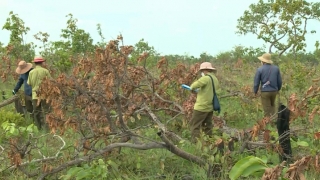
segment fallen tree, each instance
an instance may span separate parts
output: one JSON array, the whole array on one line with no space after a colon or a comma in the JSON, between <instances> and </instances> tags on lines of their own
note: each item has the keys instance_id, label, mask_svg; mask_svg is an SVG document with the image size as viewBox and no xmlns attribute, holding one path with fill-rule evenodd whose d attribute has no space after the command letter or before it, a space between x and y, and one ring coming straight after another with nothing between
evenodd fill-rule
<instances>
[{"instance_id":1,"label":"fallen tree","mask_svg":"<svg viewBox=\"0 0 320 180\"><path fill-rule=\"evenodd\" d=\"M105 49L98 48L95 54L81 59L74 59L75 64L70 73L63 73L53 74L54 79L44 79L39 89L39 95L45 98L51 105L51 112L46 115L46 121L50 128L50 133L61 138L70 128L75 133L74 140L75 157L61 164L35 172L28 170L27 165L36 162L43 165L50 161L59 161L58 155L64 148L65 144L50 157L43 156L37 143L41 136L25 139L8 137L8 146L4 146L4 151L8 152L11 163L5 170L16 168L30 177L38 176L38 179L43 179L48 176L59 172L76 165L91 161L97 157L105 155L115 149L126 148L145 150L159 148L164 148L181 157L202 166L206 165L207 161L178 148L175 143L183 140L179 135L171 131L163 118L159 118L163 113L171 116L173 120L180 117L188 111L182 101L177 102L175 96L183 99L187 96L179 86L183 83L189 84L196 78L197 65L189 66L179 64L174 68L168 68L168 62L164 58L159 60L158 65L159 72L151 72L146 67L147 53L140 56L133 64L129 64L129 56L133 49L133 46L120 46L123 37L119 36L117 40L110 41ZM152 124L158 127L158 135L161 141L151 139L138 133L138 129ZM17 97L17 95L0 104L6 105L12 103ZM39 152L40 158L26 161L25 157L37 157L34 152ZM133 125L127 125L134 119ZM76 158L81 153L84 154Z\"/></svg>"},{"instance_id":2,"label":"fallen tree","mask_svg":"<svg viewBox=\"0 0 320 180\"><path fill-rule=\"evenodd\" d=\"M15 95L11 97L10 98L5 100L0 103L0 108L4 107L12 103L14 103L18 98L19 100L19 96L17 95Z\"/></svg>"}]
</instances>

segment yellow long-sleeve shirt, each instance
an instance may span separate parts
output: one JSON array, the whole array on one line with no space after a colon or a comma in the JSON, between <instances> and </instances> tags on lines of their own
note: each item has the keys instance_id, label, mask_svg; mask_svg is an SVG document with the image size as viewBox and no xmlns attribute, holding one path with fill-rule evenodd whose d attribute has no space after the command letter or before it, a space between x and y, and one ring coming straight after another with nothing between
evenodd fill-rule
<instances>
[{"instance_id":1,"label":"yellow long-sleeve shirt","mask_svg":"<svg viewBox=\"0 0 320 180\"><path fill-rule=\"evenodd\" d=\"M195 105L194 104L194 109L203 112L208 112L213 111L213 106L212 102L213 98L213 88L211 78L208 76L203 76L196 81L191 84L191 89L194 90L199 89L197 93L197 97ZM220 87L219 88L219 84L218 80L213 73L209 73L206 75L210 75L213 79L214 84L216 92L217 92Z\"/></svg>"},{"instance_id":2,"label":"yellow long-sleeve shirt","mask_svg":"<svg viewBox=\"0 0 320 180\"><path fill-rule=\"evenodd\" d=\"M44 77L51 77L51 76L48 70L38 65L34 68L34 69L29 72L29 75L27 83L29 85L32 87L32 99L38 99L37 93L36 93L39 88L40 85Z\"/></svg>"}]
</instances>

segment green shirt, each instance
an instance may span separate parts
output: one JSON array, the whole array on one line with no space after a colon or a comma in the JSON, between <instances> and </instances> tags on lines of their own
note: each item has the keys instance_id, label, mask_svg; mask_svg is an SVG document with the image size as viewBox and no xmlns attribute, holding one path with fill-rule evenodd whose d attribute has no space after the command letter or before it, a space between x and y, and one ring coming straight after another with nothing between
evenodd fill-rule
<instances>
[{"instance_id":1,"label":"green shirt","mask_svg":"<svg viewBox=\"0 0 320 180\"><path fill-rule=\"evenodd\" d=\"M192 83L190 87L191 87L192 90L195 90L199 88L197 95L196 104L195 102L194 108L195 110L203 112L209 112L213 111L213 106L212 102L213 98L213 88L211 78L208 76L203 76L196 81ZM218 80L213 73L209 73L206 75L210 75L213 79L215 87L215 89L217 92L219 88L219 84Z\"/></svg>"},{"instance_id":2,"label":"green shirt","mask_svg":"<svg viewBox=\"0 0 320 180\"><path fill-rule=\"evenodd\" d=\"M34 69L29 72L29 75L27 83L28 84L32 87L32 99L38 99L37 93L36 93L39 88L40 85L44 77L51 77L51 76L48 70L38 65L34 68Z\"/></svg>"}]
</instances>

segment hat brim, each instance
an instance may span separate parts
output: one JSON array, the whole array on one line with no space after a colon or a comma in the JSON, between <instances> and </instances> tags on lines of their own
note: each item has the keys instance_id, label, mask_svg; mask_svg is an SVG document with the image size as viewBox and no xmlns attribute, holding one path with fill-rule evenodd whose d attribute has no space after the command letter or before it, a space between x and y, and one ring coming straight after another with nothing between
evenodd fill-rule
<instances>
[{"instance_id":1,"label":"hat brim","mask_svg":"<svg viewBox=\"0 0 320 180\"><path fill-rule=\"evenodd\" d=\"M32 62L45 62L45 60L35 60Z\"/></svg>"},{"instance_id":2,"label":"hat brim","mask_svg":"<svg viewBox=\"0 0 320 180\"><path fill-rule=\"evenodd\" d=\"M207 67L209 68L200 68L199 71L202 70L216 70L216 68L211 67L213 68Z\"/></svg>"},{"instance_id":3,"label":"hat brim","mask_svg":"<svg viewBox=\"0 0 320 180\"><path fill-rule=\"evenodd\" d=\"M27 63L27 65L24 69L18 68L20 67L16 68L16 73L19 74L23 74L27 72L31 69L33 65L31 63Z\"/></svg>"},{"instance_id":4,"label":"hat brim","mask_svg":"<svg viewBox=\"0 0 320 180\"><path fill-rule=\"evenodd\" d=\"M268 60L264 58L261 56L257 58L259 59L259 60L266 63L272 64L274 62L272 60Z\"/></svg>"}]
</instances>

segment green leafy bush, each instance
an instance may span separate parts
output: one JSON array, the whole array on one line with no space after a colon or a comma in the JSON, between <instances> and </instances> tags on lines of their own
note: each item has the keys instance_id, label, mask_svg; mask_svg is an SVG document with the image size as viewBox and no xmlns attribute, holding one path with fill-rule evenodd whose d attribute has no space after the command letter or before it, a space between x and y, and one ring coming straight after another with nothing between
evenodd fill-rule
<instances>
[{"instance_id":1,"label":"green leafy bush","mask_svg":"<svg viewBox=\"0 0 320 180\"><path fill-rule=\"evenodd\" d=\"M101 159L97 159L99 160L94 161L89 165L90 164L85 164L81 167L73 167L69 169L66 175L60 177L64 180L77 179L75 180L90 179L103 179L110 178L111 175L113 179L120 179L120 175L116 172L118 172L118 165L113 162L114 161L109 160L105 162ZM110 173L109 171L110 170L114 173Z\"/></svg>"},{"instance_id":2,"label":"green leafy bush","mask_svg":"<svg viewBox=\"0 0 320 180\"><path fill-rule=\"evenodd\" d=\"M0 110L0 125L5 122L13 123L18 126L20 126L24 124L25 120L22 116L22 115L18 113L5 110Z\"/></svg>"},{"instance_id":3,"label":"green leafy bush","mask_svg":"<svg viewBox=\"0 0 320 180\"><path fill-rule=\"evenodd\" d=\"M2 122L1 126L4 132L5 132L5 136L0 137L0 139L1 140L2 140L1 138L5 138L18 137L18 136L23 137L28 137L26 136L30 133L38 133L38 131L37 127L33 124L28 125L27 127L22 127L24 126L17 127L14 123L10 123L7 121L3 123Z\"/></svg>"},{"instance_id":4,"label":"green leafy bush","mask_svg":"<svg viewBox=\"0 0 320 180\"><path fill-rule=\"evenodd\" d=\"M37 127L33 124L28 125L27 127L25 123L24 124L25 119L18 113L13 112L4 110L0 110L0 132L2 132L2 134L0 137L0 142L1 142L6 139L14 137L28 137L26 136L30 133L38 133L38 131Z\"/></svg>"}]
</instances>

